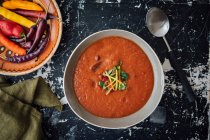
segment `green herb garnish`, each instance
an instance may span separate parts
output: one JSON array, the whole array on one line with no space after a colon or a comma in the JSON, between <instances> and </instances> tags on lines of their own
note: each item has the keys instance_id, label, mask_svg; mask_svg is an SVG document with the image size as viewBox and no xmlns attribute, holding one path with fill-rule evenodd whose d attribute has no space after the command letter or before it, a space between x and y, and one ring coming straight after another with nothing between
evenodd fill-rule
<instances>
[{"instance_id":1,"label":"green herb garnish","mask_svg":"<svg viewBox=\"0 0 210 140\"><path fill-rule=\"evenodd\" d=\"M120 76L121 74L122 79L127 80L128 78L128 74L126 72L122 71L121 70Z\"/></svg>"},{"instance_id":2,"label":"green herb garnish","mask_svg":"<svg viewBox=\"0 0 210 140\"><path fill-rule=\"evenodd\" d=\"M104 85L104 83L105 82L101 81L100 80L99 85L102 89Z\"/></svg>"},{"instance_id":3,"label":"green herb garnish","mask_svg":"<svg viewBox=\"0 0 210 140\"><path fill-rule=\"evenodd\" d=\"M128 79L128 75L125 71L121 70L121 68L122 62L120 61L118 65L114 66L113 69L109 70L107 70L102 74L102 78L98 85L99 85L100 89L101 87L102 89L107 91L106 94L107 96L111 91L124 90L126 89L126 82Z\"/></svg>"}]
</instances>

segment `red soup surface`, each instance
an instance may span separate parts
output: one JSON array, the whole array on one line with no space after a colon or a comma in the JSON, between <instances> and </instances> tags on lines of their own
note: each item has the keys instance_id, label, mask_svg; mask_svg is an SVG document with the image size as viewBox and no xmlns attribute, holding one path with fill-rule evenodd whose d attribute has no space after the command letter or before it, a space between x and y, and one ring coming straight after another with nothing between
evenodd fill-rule
<instances>
[{"instance_id":1,"label":"red soup surface","mask_svg":"<svg viewBox=\"0 0 210 140\"><path fill-rule=\"evenodd\" d=\"M153 70L150 62L147 56L139 46L133 42L127 39L121 37L111 36L112 37L107 37L97 41L89 46L83 53L80 57L77 64L74 75L74 89L77 97L81 105L88 111L93 114L97 116L108 118L117 118L127 116L137 111L145 105L149 98L152 92L154 81ZM120 60L122 62L121 69L127 73L129 77L126 82L127 90L119 91L114 91L106 95L106 91L98 88L98 83L100 80L100 75L105 71L112 68L119 63Z\"/></svg>"}]
</instances>

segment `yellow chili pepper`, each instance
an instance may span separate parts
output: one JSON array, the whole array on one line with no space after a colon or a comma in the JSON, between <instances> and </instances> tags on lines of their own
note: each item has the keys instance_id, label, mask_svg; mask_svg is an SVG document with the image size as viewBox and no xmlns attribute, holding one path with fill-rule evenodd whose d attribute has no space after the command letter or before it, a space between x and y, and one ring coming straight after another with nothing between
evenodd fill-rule
<instances>
[{"instance_id":1,"label":"yellow chili pepper","mask_svg":"<svg viewBox=\"0 0 210 140\"><path fill-rule=\"evenodd\" d=\"M115 90L119 89L118 88L118 81L116 81L115 86ZM116 73L115 78L118 79L118 72L119 71L115 70L115 75Z\"/></svg>"},{"instance_id":2,"label":"yellow chili pepper","mask_svg":"<svg viewBox=\"0 0 210 140\"><path fill-rule=\"evenodd\" d=\"M26 1L5 1L5 3L4 1L2 5L4 5L2 6L8 9L17 9L32 10L39 11L43 11L42 7L41 7L37 4L32 2Z\"/></svg>"},{"instance_id":3,"label":"yellow chili pepper","mask_svg":"<svg viewBox=\"0 0 210 140\"><path fill-rule=\"evenodd\" d=\"M35 23L22 16L19 15L11 11L6 9L6 8L0 6L0 15L1 15L6 18L19 24L28 28L29 28L33 25L35 25Z\"/></svg>"}]
</instances>

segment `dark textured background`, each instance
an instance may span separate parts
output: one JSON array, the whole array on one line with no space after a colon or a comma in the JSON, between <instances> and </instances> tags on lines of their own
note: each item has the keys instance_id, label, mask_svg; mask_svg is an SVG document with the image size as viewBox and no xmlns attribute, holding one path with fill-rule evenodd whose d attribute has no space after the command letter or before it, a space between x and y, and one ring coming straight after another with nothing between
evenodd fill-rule
<instances>
[{"instance_id":1,"label":"dark textured background","mask_svg":"<svg viewBox=\"0 0 210 140\"><path fill-rule=\"evenodd\" d=\"M64 28L61 42L57 51L50 61L39 70L25 76L11 77L6 77L12 83L31 78L41 76L46 79L52 89L61 101L65 102L63 90L63 82L62 77L67 60L73 50L80 41L92 33L106 29L114 28L127 30L138 35L148 42L157 54L160 60L163 64L166 85L163 97L159 106L164 106L167 111L167 121L164 125L150 123L148 119L134 126L127 129L111 130L98 128L88 124L77 117L70 109L66 103L64 106L64 110L60 113L52 109L41 109L44 118L43 123L43 128L46 135L49 139L63 140L70 139L140 139L144 140L149 139L207 139L208 135L208 110L207 97L208 71L209 67L208 64L209 46L208 42L210 23L210 5L208 5L208 0L195 1L183 0L154 1L150 0L88 0L57 0L59 6L62 14ZM195 104L189 105L182 90L182 87L173 69L170 68L167 57L166 47L162 39L153 37L149 32L145 26L145 16L149 8L154 6L159 7L164 10L169 17L171 28L166 37L177 58L179 63L186 72L198 98Z\"/></svg>"}]
</instances>

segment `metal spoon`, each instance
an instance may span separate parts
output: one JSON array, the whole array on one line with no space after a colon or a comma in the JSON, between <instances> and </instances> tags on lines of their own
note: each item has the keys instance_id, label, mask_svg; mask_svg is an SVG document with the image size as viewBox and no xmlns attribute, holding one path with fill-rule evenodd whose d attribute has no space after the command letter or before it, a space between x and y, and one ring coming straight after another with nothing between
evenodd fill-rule
<instances>
[{"instance_id":1,"label":"metal spoon","mask_svg":"<svg viewBox=\"0 0 210 140\"><path fill-rule=\"evenodd\" d=\"M168 18L164 12L161 9L154 7L148 10L146 17L146 24L149 30L154 36L159 37L163 37L163 39L165 42L168 49L168 54L170 62L172 66L175 70L183 86L183 88L185 92L187 99L188 97L189 102L191 102L195 101L195 95L187 79L186 75L177 62L177 61L172 50L171 49L165 37L166 34L169 30L169 22Z\"/></svg>"}]
</instances>

